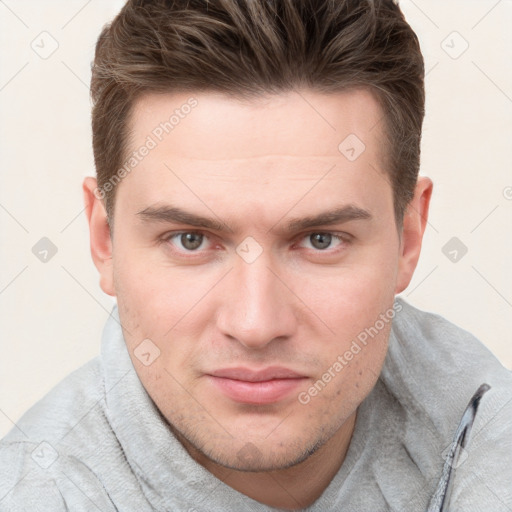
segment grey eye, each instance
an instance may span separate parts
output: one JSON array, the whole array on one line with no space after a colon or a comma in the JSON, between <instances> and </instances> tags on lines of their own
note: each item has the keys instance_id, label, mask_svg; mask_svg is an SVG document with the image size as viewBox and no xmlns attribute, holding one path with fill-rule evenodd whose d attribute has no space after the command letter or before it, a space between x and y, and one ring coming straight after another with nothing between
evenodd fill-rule
<instances>
[{"instance_id":1,"label":"grey eye","mask_svg":"<svg viewBox=\"0 0 512 512\"><path fill-rule=\"evenodd\" d=\"M328 248L332 241L332 235L328 233L315 233L308 236L310 240L312 245L317 249L324 249Z\"/></svg>"},{"instance_id":2,"label":"grey eye","mask_svg":"<svg viewBox=\"0 0 512 512\"><path fill-rule=\"evenodd\" d=\"M183 247L188 250L194 250L201 246L203 239L203 235L199 233L194 233L182 233L180 236L180 241Z\"/></svg>"}]
</instances>

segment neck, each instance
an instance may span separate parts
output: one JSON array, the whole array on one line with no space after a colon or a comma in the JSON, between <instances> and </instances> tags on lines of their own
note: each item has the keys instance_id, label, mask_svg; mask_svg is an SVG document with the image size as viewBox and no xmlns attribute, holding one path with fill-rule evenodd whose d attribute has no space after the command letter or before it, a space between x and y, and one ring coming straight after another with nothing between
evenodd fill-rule
<instances>
[{"instance_id":1,"label":"neck","mask_svg":"<svg viewBox=\"0 0 512 512\"><path fill-rule=\"evenodd\" d=\"M304 461L292 467L280 470L260 472L245 472L229 469L214 462L180 436L179 439L192 457L215 476L234 489L263 504L287 510L298 510L308 507L321 496L340 468L346 456L355 425L356 410L329 440Z\"/></svg>"}]
</instances>

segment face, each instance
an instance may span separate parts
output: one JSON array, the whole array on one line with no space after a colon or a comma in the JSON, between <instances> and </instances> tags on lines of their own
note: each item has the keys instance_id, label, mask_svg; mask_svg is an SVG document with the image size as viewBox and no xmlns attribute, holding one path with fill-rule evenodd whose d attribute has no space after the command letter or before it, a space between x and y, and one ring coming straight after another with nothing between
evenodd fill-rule
<instances>
[{"instance_id":1,"label":"face","mask_svg":"<svg viewBox=\"0 0 512 512\"><path fill-rule=\"evenodd\" d=\"M127 347L140 380L177 435L186 444L220 465L251 471L286 468L304 460L344 428L375 383L385 358L395 295L408 284L418 257L424 223L413 211L404 221L404 232L400 234L394 218L393 193L382 164L384 147L381 131L382 110L369 92L363 90L326 95L307 91L277 95L244 102L213 93L146 95L135 104L130 124L132 128L131 151L138 151L137 163L118 185L111 243L101 202L90 195L91 248L101 275L102 288L117 299ZM427 192L415 195L416 210L426 214ZM178 110L171 128L164 124Z\"/></svg>"}]
</instances>

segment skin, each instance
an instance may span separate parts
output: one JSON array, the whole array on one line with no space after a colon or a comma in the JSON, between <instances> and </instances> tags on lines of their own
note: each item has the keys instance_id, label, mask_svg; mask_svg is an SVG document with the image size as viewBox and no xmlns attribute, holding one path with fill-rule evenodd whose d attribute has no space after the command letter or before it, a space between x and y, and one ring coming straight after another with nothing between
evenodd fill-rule
<instances>
[{"instance_id":1,"label":"skin","mask_svg":"<svg viewBox=\"0 0 512 512\"><path fill-rule=\"evenodd\" d=\"M91 240L91 250L104 293L116 296L126 344L139 379L191 456L226 484L260 502L290 510L305 508L319 497L343 463L355 425L357 408L374 386L386 355L390 322L306 405L298 401L298 392L308 390L346 352L357 335L375 323L379 316L392 308L395 295L407 288L419 257L432 189L431 179L420 177L400 230L395 222L392 190L382 165L384 148L380 121L383 113L370 91L360 90L327 95L305 90L242 102L216 93L143 95L135 104L130 124L132 129L131 150L140 147L154 128L192 95L199 103L118 185L111 235L103 202L94 195L97 180L86 177L83 187ZM307 377L295 392L275 404L251 405L233 401L213 386L205 374L216 369L238 366L262 368L272 365L286 366ZM187 224L145 220L138 212L167 203L227 224L230 231L203 230L196 249L172 233L199 230ZM282 230L289 221L350 204L370 212L370 219L354 219L289 234ZM351 163L337 148L351 132L364 142L366 150ZM142 364L133 352L148 337L161 351L149 367ZM235 251L249 235L255 239L263 252L250 264ZM333 233L345 237L321 244L314 233Z\"/></svg>"}]
</instances>

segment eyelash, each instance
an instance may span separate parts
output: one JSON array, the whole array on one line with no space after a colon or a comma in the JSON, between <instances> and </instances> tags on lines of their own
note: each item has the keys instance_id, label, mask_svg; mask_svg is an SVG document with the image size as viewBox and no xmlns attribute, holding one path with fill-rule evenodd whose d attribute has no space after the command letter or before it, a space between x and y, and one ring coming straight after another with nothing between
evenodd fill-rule
<instances>
[{"instance_id":1,"label":"eyelash","mask_svg":"<svg viewBox=\"0 0 512 512\"><path fill-rule=\"evenodd\" d=\"M314 234L331 235L333 240L338 240L342 246L351 242L353 237L346 233L341 233L315 230L298 236L299 241L307 238ZM193 234L202 235L208 240L208 236L205 232L193 230L184 230L175 232L167 233L161 238L161 242L167 243L172 246L171 241L174 238L186 234ZM323 249L325 250L315 249L308 249L320 255L324 254L329 255L336 254L344 248L342 248L335 250ZM180 250L173 248L172 251L180 254L191 254L189 255L200 254L204 251L193 250L195 251ZM193 256L184 256L187 257L195 257Z\"/></svg>"}]
</instances>

